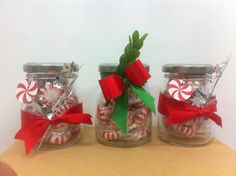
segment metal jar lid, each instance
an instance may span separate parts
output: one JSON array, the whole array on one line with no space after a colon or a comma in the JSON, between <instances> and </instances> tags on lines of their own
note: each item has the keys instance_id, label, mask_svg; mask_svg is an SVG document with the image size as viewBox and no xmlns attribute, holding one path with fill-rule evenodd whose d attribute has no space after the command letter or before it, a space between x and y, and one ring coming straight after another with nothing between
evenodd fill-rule
<instances>
[{"instance_id":1,"label":"metal jar lid","mask_svg":"<svg viewBox=\"0 0 236 176\"><path fill-rule=\"evenodd\" d=\"M99 65L99 72L104 73L112 73L116 72L116 71L118 64L112 63L103 63ZM144 64L144 65L148 72L150 71L150 66L146 64Z\"/></svg>"},{"instance_id":2,"label":"metal jar lid","mask_svg":"<svg viewBox=\"0 0 236 176\"><path fill-rule=\"evenodd\" d=\"M23 65L23 71L29 73L59 73L63 71L63 69L68 69L68 66L72 63L27 63ZM78 70L78 65L74 63L72 71L75 72L79 71Z\"/></svg>"},{"instance_id":3,"label":"metal jar lid","mask_svg":"<svg viewBox=\"0 0 236 176\"><path fill-rule=\"evenodd\" d=\"M174 73L191 74L210 74L214 72L214 66L210 64L166 64L162 66L162 71L165 72Z\"/></svg>"}]
</instances>

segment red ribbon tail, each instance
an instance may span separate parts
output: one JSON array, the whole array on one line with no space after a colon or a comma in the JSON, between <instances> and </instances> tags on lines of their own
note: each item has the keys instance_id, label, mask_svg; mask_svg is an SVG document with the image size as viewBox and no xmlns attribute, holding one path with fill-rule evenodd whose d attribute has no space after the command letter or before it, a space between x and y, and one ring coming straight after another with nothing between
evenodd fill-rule
<instances>
[{"instance_id":1,"label":"red ribbon tail","mask_svg":"<svg viewBox=\"0 0 236 176\"><path fill-rule=\"evenodd\" d=\"M35 122L31 123L28 124L24 126L16 133L15 138L16 139L22 140L24 141L26 154L28 155L32 149L39 141L42 137L47 129L49 125L49 122L45 119L46 120L38 121L36 120Z\"/></svg>"},{"instance_id":2,"label":"red ribbon tail","mask_svg":"<svg viewBox=\"0 0 236 176\"><path fill-rule=\"evenodd\" d=\"M92 124L92 119L91 121L92 117L90 114L88 114L84 113L83 116L79 117L82 118L81 121L81 123L88 124Z\"/></svg>"},{"instance_id":3,"label":"red ribbon tail","mask_svg":"<svg viewBox=\"0 0 236 176\"><path fill-rule=\"evenodd\" d=\"M220 116L215 113L213 113L208 116L211 120L212 120L219 126L222 128L222 120Z\"/></svg>"}]
</instances>

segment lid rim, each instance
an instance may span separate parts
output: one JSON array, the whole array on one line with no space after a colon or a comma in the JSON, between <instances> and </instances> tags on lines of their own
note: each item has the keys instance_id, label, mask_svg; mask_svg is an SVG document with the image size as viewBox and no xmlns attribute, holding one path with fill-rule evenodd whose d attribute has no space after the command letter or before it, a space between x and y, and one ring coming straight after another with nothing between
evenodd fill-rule
<instances>
[{"instance_id":1,"label":"lid rim","mask_svg":"<svg viewBox=\"0 0 236 176\"><path fill-rule=\"evenodd\" d=\"M214 66L210 64L166 64L162 66L162 72L173 73L177 73L194 74L210 74L214 72Z\"/></svg>"},{"instance_id":2,"label":"lid rim","mask_svg":"<svg viewBox=\"0 0 236 176\"><path fill-rule=\"evenodd\" d=\"M67 66L72 63L27 63L23 65L23 71L27 73L42 73L46 72L57 73L62 71ZM74 63L73 70L73 72L77 72L78 70L78 64Z\"/></svg>"},{"instance_id":3,"label":"lid rim","mask_svg":"<svg viewBox=\"0 0 236 176\"><path fill-rule=\"evenodd\" d=\"M104 73L115 73L118 65L117 63L101 63L103 64L99 64L98 68L99 72ZM144 65L148 72L150 71L150 66L148 64L144 64Z\"/></svg>"}]
</instances>

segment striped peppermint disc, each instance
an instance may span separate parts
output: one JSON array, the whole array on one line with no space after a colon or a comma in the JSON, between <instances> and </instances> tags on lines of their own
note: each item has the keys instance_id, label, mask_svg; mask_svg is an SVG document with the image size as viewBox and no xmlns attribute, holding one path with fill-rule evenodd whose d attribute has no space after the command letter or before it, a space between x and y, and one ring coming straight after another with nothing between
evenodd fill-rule
<instances>
[{"instance_id":1,"label":"striped peppermint disc","mask_svg":"<svg viewBox=\"0 0 236 176\"><path fill-rule=\"evenodd\" d=\"M62 92L62 88L59 88L55 86L52 82L47 82L45 85L45 86L39 88L39 89L38 93L40 98L39 99L42 104L47 104L45 105L51 106L55 103Z\"/></svg>"},{"instance_id":2,"label":"striped peppermint disc","mask_svg":"<svg viewBox=\"0 0 236 176\"><path fill-rule=\"evenodd\" d=\"M37 94L38 86L36 82L27 80L26 78L25 80L24 80L17 85L16 94L16 98L17 98L19 102L26 104L30 103L34 98Z\"/></svg>"},{"instance_id":3,"label":"striped peppermint disc","mask_svg":"<svg viewBox=\"0 0 236 176\"><path fill-rule=\"evenodd\" d=\"M122 133L120 131L112 130L105 130L103 133L103 137L105 140L112 141L117 140L121 138L122 138Z\"/></svg>"},{"instance_id":4,"label":"striped peppermint disc","mask_svg":"<svg viewBox=\"0 0 236 176\"><path fill-rule=\"evenodd\" d=\"M175 124L174 126L173 124L173 129L177 132L181 134L186 137L191 138L195 137L196 134L194 129L192 125L190 126L191 125L181 124Z\"/></svg>"},{"instance_id":5,"label":"striped peppermint disc","mask_svg":"<svg viewBox=\"0 0 236 176\"><path fill-rule=\"evenodd\" d=\"M184 101L191 97L191 96L193 92L192 88L188 83L183 81L184 80L178 79L174 79L176 80L171 80L168 85L168 91L171 96L175 99L179 101Z\"/></svg>"}]
</instances>

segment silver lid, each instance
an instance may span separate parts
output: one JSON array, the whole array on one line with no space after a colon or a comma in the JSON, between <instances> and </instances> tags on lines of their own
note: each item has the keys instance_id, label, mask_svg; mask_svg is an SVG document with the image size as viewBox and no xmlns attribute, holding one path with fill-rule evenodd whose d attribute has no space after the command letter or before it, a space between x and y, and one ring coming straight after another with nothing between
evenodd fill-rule
<instances>
[{"instance_id":1,"label":"silver lid","mask_svg":"<svg viewBox=\"0 0 236 176\"><path fill-rule=\"evenodd\" d=\"M166 64L162 66L162 70L163 72L176 73L193 74L210 74L214 72L214 66L210 64Z\"/></svg>"},{"instance_id":2,"label":"silver lid","mask_svg":"<svg viewBox=\"0 0 236 176\"><path fill-rule=\"evenodd\" d=\"M27 63L23 65L23 71L29 73L47 73L49 72L54 73L58 73L63 71L63 69L68 69L68 66L72 63ZM71 71L76 72L78 71L78 65L74 63L73 70Z\"/></svg>"},{"instance_id":3,"label":"silver lid","mask_svg":"<svg viewBox=\"0 0 236 176\"><path fill-rule=\"evenodd\" d=\"M99 72L105 72L112 73L116 72L116 71L118 64L112 63L103 63L99 65ZM144 65L148 72L150 71L150 66L146 64L144 64Z\"/></svg>"}]
</instances>

